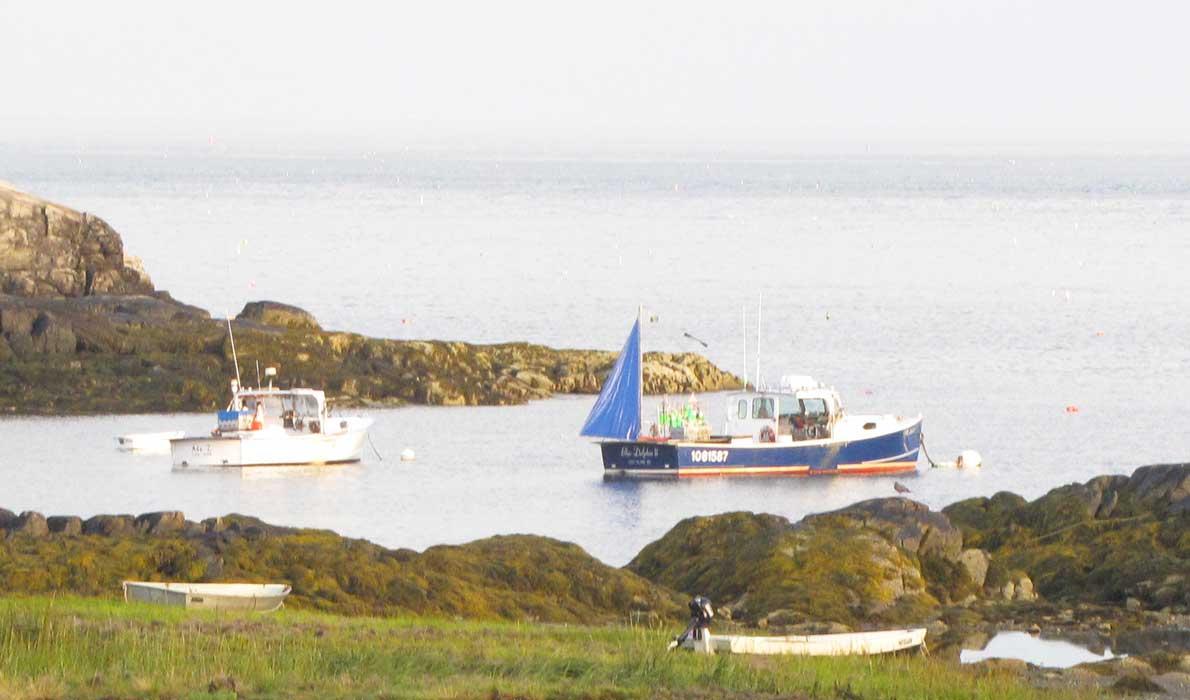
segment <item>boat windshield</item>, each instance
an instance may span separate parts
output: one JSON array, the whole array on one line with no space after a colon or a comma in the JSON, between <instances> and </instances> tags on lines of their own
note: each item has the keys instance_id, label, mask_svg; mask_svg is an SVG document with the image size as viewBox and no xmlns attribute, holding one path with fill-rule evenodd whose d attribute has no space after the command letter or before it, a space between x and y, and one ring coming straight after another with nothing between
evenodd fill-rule
<instances>
[{"instance_id":1,"label":"boat windshield","mask_svg":"<svg viewBox=\"0 0 1190 700\"><path fill-rule=\"evenodd\" d=\"M255 413L257 405L261 404L263 426L280 425L286 427L298 427L304 420L319 418L319 407L317 399L313 396L305 394L271 394L269 395L247 395L242 398L244 411Z\"/></svg>"}]
</instances>

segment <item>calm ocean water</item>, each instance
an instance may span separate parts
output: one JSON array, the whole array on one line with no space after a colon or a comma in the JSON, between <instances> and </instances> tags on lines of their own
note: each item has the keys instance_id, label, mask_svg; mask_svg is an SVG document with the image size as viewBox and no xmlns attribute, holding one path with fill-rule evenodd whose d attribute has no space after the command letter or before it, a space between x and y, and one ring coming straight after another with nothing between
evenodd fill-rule
<instances>
[{"instance_id":1,"label":"calm ocean water","mask_svg":"<svg viewBox=\"0 0 1190 700\"><path fill-rule=\"evenodd\" d=\"M106 218L163 289L220 315L256 298L283 300L312 310L326 327L400 338L447 338L474 341L530 340L558 346L619 348L640 303L658 320L646 327L646 349L697 350L739 373L756 349L740 330L744 308L754 335L756 298L763 293L762 372L771 382L783 373L809 373L838 387L851 411L921 412L933 456L950 460L961 448L979 449L987 465L979 474L927 470L904 481L931 506L1006 489L1034 497L1059 484L1190 456L1184 397L1190 394L1190 323L1183 303L1190 289L1190 158L857 157L786 160L544 161L387 155L284 158L46 153L0 149L0 180ZM0 420L0 507L83 514L180 508L193 518L241 510L279 523L326 527L393 546L421 547L498 533L533 532L574 540L608 562L620 564L682 517L739 509L762 510L793 517L892 492L892 479L721 480L674 484L604 484L596 449L575 436L592 398L561 398L520 408L417 408L377 411L373 438L386 459L333 470L171 471L167 458L116 454L110 438L120 432L178 427L208 431L207 415ZM411 465L395 461L407 445L420 455Z\"/></svg>"}]
</instances>

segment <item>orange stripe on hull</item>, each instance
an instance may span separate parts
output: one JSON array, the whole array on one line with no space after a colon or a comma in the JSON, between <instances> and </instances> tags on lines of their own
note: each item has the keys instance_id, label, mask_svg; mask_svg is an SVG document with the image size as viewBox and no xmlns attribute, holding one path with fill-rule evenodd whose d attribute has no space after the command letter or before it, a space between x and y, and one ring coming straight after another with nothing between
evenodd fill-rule
<instances>
[{"instance_id":1,"label":"orange stripe on hull","mask_svg":"<svg viewBox=\"0 0 1190 700\"><path fill-rule=\"evenodd\" d=\"M775 466L769 467L701 468L678 468L678 475L690 477L705 476L715 476L735 474L745 475L782 474L788 474L792 475L809 473L809 466Z\"/></svg>"},{"instance_id":2,"label":"orange stripe on hull","mask_svg":"<svg viewBox=\"0 0 1190 700\"><path fill-rule=\"evenodd\" d=\"M887 463L873 463L849 465L841 465L835 469L818 470L803 466L747 467L725 468L681 468L677 470L677 476L682 477L723 476L736 475L781 475L804 476L839 475L887 474L903 473L916 470L917 462L889 462Z\"/></svg>"}]
</instances>

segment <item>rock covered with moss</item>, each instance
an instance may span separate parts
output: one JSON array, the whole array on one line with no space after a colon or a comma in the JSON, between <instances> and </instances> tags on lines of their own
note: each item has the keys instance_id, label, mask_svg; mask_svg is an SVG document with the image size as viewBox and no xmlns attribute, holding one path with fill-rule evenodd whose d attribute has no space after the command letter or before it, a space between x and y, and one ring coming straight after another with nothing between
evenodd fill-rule
<instances>
[{"instance_id":1,"label":"rock covered with moss","mask_svg":"<svg viewBox=\"0 0 1190 700\"><path fill-rule=\"evenodd\" d=\"M988 576L1003 579L1004 572L1025 571L1043 597L1124 605L1131 598L1140 606L1153 610L1190 610L1190 464L1169 464L1140 467L1130 476L1117 475L1097 477L1087 482L1060 487L1031 502L1009 493L961 501L942 510L963 531L966 542L989 550L996 564Z\"/></svg>"},{"instance_id":2,"label":"rock covered with moss","mask_svg":"<svg viewBox=\"0 0 1190 700\"><path fill-rule=\"evenodd\" d=\"M573 544L536 536L498 536L461 545L433 547L420 554L411 550L391 550L366 541L345 538L328 531L277 527L251 517L232 515L194 523L176 511L132 515L100 515L84 520L60 516L46 518L37 513L14 514L0 508L0 593L68 593L111 597L119 594L121 580L138 580L286 582L293 588L288 605L347 614L387 614L406 613L473 618L599 623L632 618L678 620L683 606L676 594L627 571L604 565Z\"/></svg>"},{"instance_id":3,"label":"rock covered with moss","mask_svg":"<svg viewBox=\"0 0 1190 700\"><path fill-rule=\"evenodd\" d=\"M227 380L236 375L225 322L156 290L135 259L125 255L120 236L100 219L0 186L0 411L12 413L101 413L210 410L226 401ZM483 345L458 342L389 340L323 330L311 313L276 301L249 302L234 321L241 367L279 366L283 383L322 388L339 404L358 405L415 403L437 405L518 405L558 393L597 393L616 356L613 352L557 349L526 343ZM687 393L739 388L739 380L698 355L687 353L649 353L644 359L644 390L649 393Z\"/></svg>"},{"instance_id":4,"label":"rock covered with moss","mask_svg":"<svg viewBox=\"0 0 1190 700\"><path fill-rule=\"evenodd\" d=\"M211 319L205 311L179 303L160 291L154 296L95 296L78 299L0 297L0 409L22 413L134 412L211 410L226 402L227 380L236 374L225 320ZM340 405L390 405L408 403L439 405L507 405L547 398L557 393L595 393L615 360L615 352L558 349L523 342L487 345L440 341L399 341L317 329L317 322L300 310L278 314L277 305L250 306L233 322L239 362L243 371L256 365L279 367L281 383L322 388ZM739 380L695 354L648 353L644 360L645 391L677 394L738 388Z\"/></svg>"},{"instance_id":5,"label":"rock covered with moss","mask_svg":"<svg viewBox=\"0 0 1190 700\"><path fill-rule=\"evenodd\" d=\"M922 622L971 605L1032 605L1044 600L1081 604L1111 604L1133 611L1147 609L1174 616L1190 612L1190 464L1143 466L1129 476L1105 476L1056 489L1032 502L1010 493L961 501L938 512L907 499L875 499L793 523L772 514L734 513L685 519L659 540L645 547L627 567L653 581L686 593L708 595L736 619L755 624L826 622L852 626L873 623Z\"/></svg>"},{"instance_id":6,"label":"rock covered with moss","mask_svg":"<svg viewBox=\"0 0 1190 700\"><path fill-rule=\"evenodd\" d=\"M262 325L271 327L319 331L321 328L313 315L299 307L272 301L248 302L236 317L236 321L243 321L256 322Z\"/></svg>"},{"instance_id":7,"label":"rock covered with moss","mask_svg":"<svg viewBox=\"0 0 1190 700\"><path fill-rule=\"evenodd\" d=\"M941 515L916 502L895 498L866 501L834 512L810 516L795 524L775 515L735 513L683 520L661 539L647 546L627 567L649 579L685 593L706 595L729 610L733 619L756 624L789 626L809 622L831 622L850 627L879 623L906 623L925 619L944 602L968 594L976 587L959 561L962 554L961 534Z\"/></svg>"}]
</instances>

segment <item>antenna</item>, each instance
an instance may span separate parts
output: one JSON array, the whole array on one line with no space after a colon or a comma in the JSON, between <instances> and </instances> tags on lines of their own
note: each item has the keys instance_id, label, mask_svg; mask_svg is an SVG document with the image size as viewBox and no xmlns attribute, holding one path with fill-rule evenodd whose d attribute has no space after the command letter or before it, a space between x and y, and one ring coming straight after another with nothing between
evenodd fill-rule
<instances>
[{"instance_id":1,"label":"antenna","mask_svg":"<svg viewBox=\"0 0 1190 700\"><path fill-rule=\"evenodd\" d=\"M762 292L758 297L757 337L756 356L756 376L755 387L756 391L761 391L760 385L761 379L761 353L760 351L761 335L762 301L763 297Z\"/></svg>"},{"instance_id":2,"label":"antenna","mask_svg":"<svg viewBox=\"0 0 1190 700\"><path fill-rule=\"evenodd\" d=\"M238 364L238 358L235 345L231 322L231 318L229 313L225 311L231 347L233 354L233 362L235 366L236 378L237 385L241 384L240 377L240 370Z\"/></svg>"},{"instance_id":3,"label":"antenna","mask_svg":"<svg viewBox=\"0 0 1190 700\"><path fill-rule=\"evenodd\" d=\"M748 369L747 344L746 305L742 305L742 323L741 330L743 343L742 344L744 357L743 368L743 390L747 392L748 386Z\"/></svg>"}]
</instances>

